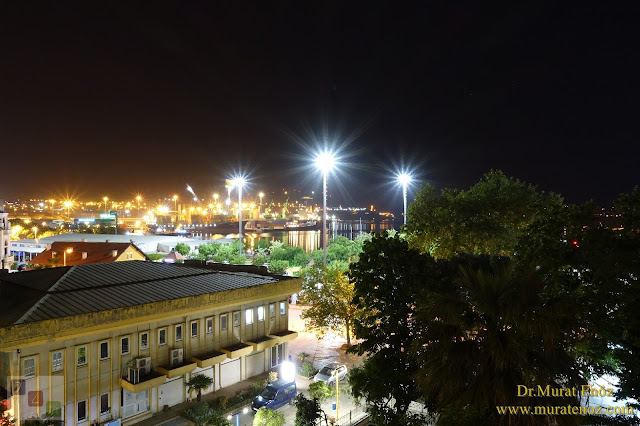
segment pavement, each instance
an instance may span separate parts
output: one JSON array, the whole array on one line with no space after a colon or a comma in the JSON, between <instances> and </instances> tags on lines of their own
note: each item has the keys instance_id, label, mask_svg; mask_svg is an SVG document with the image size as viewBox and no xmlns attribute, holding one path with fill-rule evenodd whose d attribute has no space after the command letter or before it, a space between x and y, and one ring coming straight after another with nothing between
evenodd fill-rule
<instances>
[{"instance_id":1,"label":"pavement","mask_svg":"<svg viewBox=\"0 0 640 426\"><path fill-rule=\"evenodd\" d=\"M298 331L298 337L289 342L289 354L293 362L299 365L298 354L302 352L309 354L308 360L318 369L330 362L337 362L345 364L349 370L362 364L363 358L353 354L346 354L346 339L339 335L329 335L320 340L313 334L305 331L304 323L300 317L302 307L298 305L290 305L289 316L289 329ZM184 410L193 406L196 401L179 404L172 407L166 412L161 412L146 420L136 423L141 426L161 425L166 426L185 426L194 424L179 416ZM340 393L338 411L341 419L362 417L363 407L358 405L345 391L348 387L346 379L339 383ZM252 383L267 378L267 372L246 380L202 396L202 400L211 401L222 395L232 397L239 391L248 389ZM242 413L242 409L236 410L232 415L231 423L235 425L252 425L253 419L253 413L249 407L248 413ZM276 410L285 415L285 425L295 425L296 405L286 405ZM296 380L298 393L302 393L309 398L308 389L309 385L313 381L297 376ZM320 406L329 419L337 416L332 404L336 402L335 397Z\"/></svg>"}]
</instances>

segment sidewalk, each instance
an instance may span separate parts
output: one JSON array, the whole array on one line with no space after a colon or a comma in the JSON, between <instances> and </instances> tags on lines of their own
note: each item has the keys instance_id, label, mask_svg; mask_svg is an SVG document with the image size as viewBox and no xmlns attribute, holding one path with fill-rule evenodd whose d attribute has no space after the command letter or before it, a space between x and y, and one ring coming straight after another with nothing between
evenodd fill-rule
<instances>
[{"instance_id":1,"label":"sidewalk","mask_svg":"<svg viewBox=\"0 0 640 426\"><path fill-rule=\"evenodd\" d=\"M172 406L165 412L160 412L155 414L150 418L134 424L140 426L152 426L157 425L172 426L193 425L194 423L187 420L180 416L183 411L194 406L197 402L195 398L191 402L187 402ZM244 391L250 388L251 384L257 381L262 380L267 378L268 373L263 373L241 382L228 386L217 391L202 395L201 401L210 402L221 396L226 396L230 398L236 395L238 391Z\"/></svg>"}]
</instances>

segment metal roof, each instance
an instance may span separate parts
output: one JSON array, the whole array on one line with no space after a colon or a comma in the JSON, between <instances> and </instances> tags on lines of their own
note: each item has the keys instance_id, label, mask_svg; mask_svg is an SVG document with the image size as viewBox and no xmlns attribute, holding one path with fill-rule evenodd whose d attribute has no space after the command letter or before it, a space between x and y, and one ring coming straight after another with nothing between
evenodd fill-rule
<instances>
[{"instance_id":1,"label":"metal roof","mask_svg":"<svg viewBox=\"0 0 640 426\"><path fill-rule=\"evenodd\" d=\"M0 325L5 325L8 318L12 324L19 324L135 306L139 305L262 285L280 281L275 277L241 272L226 272L180 265L138 261L82 265L65 268L55 268L48 270L23 272L2 277L2 285L13 285L26 289L36 289L41 293L25 312L24 307L17 317L16 312L0 321ZM5 300L2 307L11 310L12 300ZM30 283L30 277L39 282L37 286ZM49 271L50 277L47 281L43 273ZM60 269L68 270L60 277ZM12 279L14 275L19 276L17 280Z\"/></svg>"}]
</instances>

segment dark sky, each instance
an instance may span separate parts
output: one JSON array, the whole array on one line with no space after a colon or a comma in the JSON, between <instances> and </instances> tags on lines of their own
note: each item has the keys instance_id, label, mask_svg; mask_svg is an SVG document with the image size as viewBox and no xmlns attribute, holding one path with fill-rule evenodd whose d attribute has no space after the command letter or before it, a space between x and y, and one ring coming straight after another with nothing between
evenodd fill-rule
<instances>
[{"instance_id":1,"label":"dark sky","mask_svg":"<svg viewBox=\"0 0 640 426\"><path fill-rule=\"evenodd\" d=\"M424 2L412 5L393 2L245 2L95 2L4 2L0 15L0 198L50 197L69 192L85 198L124 197L140 192L149 197L184 193L188 182L202 198L222 189L225 177L243 171L251 179L247 192L294 189L319 192L321 179L311 166L312 151L327 139L343 156L339 174L329 178L330 204L376 204L383 208L401 208L401 191L389 183L395 170L404 166L419 174L419 180L441 187L468 187L493 168L563 195L573 203L591 198L604 205L640 182L637 124L639 86L636 14L616 2L582 2L534 1L529 4L477 2L454 5L449 2Z\"/></svg>"}]
</instances>

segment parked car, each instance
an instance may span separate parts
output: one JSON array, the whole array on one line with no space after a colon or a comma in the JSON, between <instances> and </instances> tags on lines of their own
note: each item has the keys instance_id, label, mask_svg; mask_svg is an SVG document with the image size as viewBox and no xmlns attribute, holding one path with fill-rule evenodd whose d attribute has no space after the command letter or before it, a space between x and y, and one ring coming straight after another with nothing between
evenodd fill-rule
<instances>
[{"instance_id":1,"label":"parked car","mask_svg":"<svg viewBox=\"0 0 640 426\"><path fill-rule=\"evenodd\" d=\"M347 374L347 369L346 365L337 363L329 363L320 369L320 370L314 377L314 382L322 381L330 385L334 383L336 379L341 380L345 378Z\"/></svg>"},{"instance_id":2,"label":"parked car","mask_svg":"<svg viewBox=\"0 0 640 426\"><path fill-rule=\"evenodd\" d=\"M276 409L288 403L292 404L294 399L297 394L297 390L296 383L284 380L280 380L269 384L252 400L252 407L253 411L257 411L263 407L269 409Z\"/></svg>"}]
</instances>

